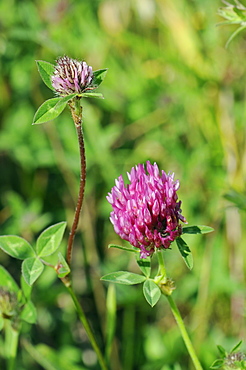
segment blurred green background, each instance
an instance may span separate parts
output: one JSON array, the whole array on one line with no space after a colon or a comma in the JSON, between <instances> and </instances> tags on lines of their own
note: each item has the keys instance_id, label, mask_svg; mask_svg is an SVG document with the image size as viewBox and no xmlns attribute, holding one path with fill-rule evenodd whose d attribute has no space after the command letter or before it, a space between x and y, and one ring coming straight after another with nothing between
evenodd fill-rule
<instances>
[{"instance_id":1,"label":"blurred green background","mask_svg":"<svg viewBox=\"0 0 246 370\"><path fill-rule=\"evenodd\" d=\"M215 27L222 20L216 13L222 2L215 0L35 0L1 0L0 5L0 175L0 234L18 234L32 243L43 228L65 219L71 227L79 180L79 156L76 134L68 109L53 122L32 126L33 115L45 99L52 98L52 92L44 85L37 71L35 60L43 60L54 63L57 57L65 55L85 61L95 69L108 68L106 79L99 89L105 96L104 100L84 99L84 128L87 159L87 174L86 195L74 251L73 270L74 286L101 344L108 329L106 323L106 298L108 286L99 281L103 274L119 270L139 271L133 255L106 247L110 243L122 244L109 221L110 206L105 198L114 184L114 179L130 170L133 165L147 161L156 162L162 170L174 172L180 183L179 195L184 215L190 224L204 224L214 227L215 231L207 236L185 236L194 256L194 270L188 271L175 246L165 253L168 275L175 280L177 288L173 295L187 324L204 369L208 369L217 356L217 344L230 348L245 336L245 215L223 197L232 189L244 193L245 185L245 62L246 36L243 32L225 49L225 43L237 26ZM167 303L163 297L153 310L145 303L140 286L126 287L116 285L117 303L116 333L112 349L111 362L113 370L168 370L193 369ZM97 369L95 357L84 331L79 323L70 298L52 270L47 269L34 287L33 298L38 310L38 323L32 327L24 326L18 356L18 369ZM0 252L0 263L8 269L18 281L20 274L20 263ZM46 356L47 364L41 361Z\"/></svg>"}]
</instances>

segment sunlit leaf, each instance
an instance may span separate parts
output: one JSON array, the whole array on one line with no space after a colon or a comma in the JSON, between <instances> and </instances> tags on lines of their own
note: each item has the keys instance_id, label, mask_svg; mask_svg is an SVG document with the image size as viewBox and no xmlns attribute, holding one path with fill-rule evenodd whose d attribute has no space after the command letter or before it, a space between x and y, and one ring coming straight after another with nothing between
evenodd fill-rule
<instances>
[{"instance_id":1,"label":"sunlit leaf","mask_svg":"<svg viewBox=\"0 0 246 370\"><path fill-rule=\"evenodd\" d=\"M231 34L233 35L231 35L226 43L225 47L228 48L229 45L234 38L242 31L246 28L246 26L244 25L240 27L236 30L236 31Z\"/></svg>"},{"instance_id":2,"label":"sunlit leaf","mask_svg":"<svg viewBox=\"0 0 246 370\"><path fill-rule=\"evenodd\" d=\"M25 305L22 311L20 316L22 320L23 320L31 324L35 323L37 320L37 314L36 309L34 305L31 301L28 301Z\"/></svg>"},{"instance_id":3,"label":"sunlit leaf","mask_svg":"<svg viewBox=\"0 0 246 370\"><path fill-rule=\"evenodd\" d=\"M229 192L224 195L224 198L235 204L237 207L243 210L246 210L246 194L237 191L233 189L232 188Z\"/></svg>"},{"instance_id":4,"label":"sunlit leaf","mask_svg":"<svg viewBox=\"0 0 246 370\"><path fill-rule=\"evenodd\" d=\"M95 98L104 99L104 97L102 93L98 93L90 92L92 93L87 92L86 93L82 93L81 96L81 97L90 98Z\"/></svg>"},{"instance_id":5,"label":"sunlit leaf","mask_svg":"<svg viewBox=\"0 0 246 370\"><path fill-rule=\"evenodd\" d=\"M43 81L51 90L54 90L53 85L52 87L51 77L54 73L55 66L52 64L48 62L40 60L38 60L36 61L38 69L38 70Z\"/></svg>"},{"instance_id":6,"label":"sunlit leaf","mask_svg":"<svg viewBox=\"0 0 246 370\"><path fill-rule=\"evenodd\" d=\"M5 289L9 291L16 292L16 294L19 290L19 288L17 284L10 274L9 273L4 267L0 265L0 287L2 287L7 288Z\"/></svg>"},{"instance_id":7,"label":"sunlit leaf","mask_svg":"<svg viewBox=\"0 0 246 370\"><path fill-rule=\"evenodd\" d=\"M226 351L221 345L217 345L217 347L220 353L223 357L226 357L227 356L227 352Z\"/></svg>"},{"instance_id":8,"label":"sunlit leaf","mask_svg":"<svg viewBox=\"0 0 246 370\"><path fill-rule=\"evenodd\" d=\"M182 233L185 234L204 234L209 233L215 230L211 227L202 225L196 225L194 226L186 226L182 228Z\"/></svg>"},{"instance_id":9,"label":"sunlit leaf","mask_svg":"<svg viewBox=\"0 0 246 370\"><path fill-rule=\"evenodd\" d=\"M224 364L224 360L220 359L217 359L217 361L216 359L210 367L210 369L218 369L222 368L222 367Z\"/></svg>"},{"instance_id":10,"label":"sunlit leaf","mask_svg":"<svg viewBox=\"0 0 246 370\"><path fill-rule=\"evenodd\" d=\"M242 343L242 340L241 340L232 348L231 353L232 353L238 350Z\"/></svg>"},{"instance_id":11,"label":"sunlit leaf","mask_svg":"<svg viewBox=\"0 0 246 370\"><path fill-rule=\"evenodd\" d=\"M138 258L137 259L137 263L139 267L143 273L146 277L149 277L151 272L151 261L150 257L148 257L144 259Z\"/></svg>"},{"instance_id":12,"label":"sunlit leaf","mask_svg":"<svg viewBox=\"0 0 246 370\"><path fill-rule=\"evenodd\" d=\"M146 280L143 285L143 291L146 301L152 306L150 307L154 307L155 305L159 300L161 296L161 292L159 287L151 280Z\"/></svg>"},{"instance_id":13,"label":"sunlit leaf","mask_svg":"<svg viewBox=\"0 0 246 370\"><path fill-rule=\"evenodd\" d=\"M185 241L181 238L180 237L176 239L176 242L179 250L188 268L191 269L193 268L193 259L192 254L188 246Z\"/></svg>"},{"instance_id":14,"label":"sunlit leaf","mask_svg":"<svg viewBox=\"0 0 246 370\"><path fill-rule=\"evenodd\" d=\"M95 87L93 88L97 88L103 81L107 73L107 70L109 69L101 69L99 70L93 71L93 80L90 86Z\"/></svg>"},{"instance_id":15,"label":"sunlit leaf","mask_svg":"<svg viewBox=\"0 0 246 370\"><path fill-rule=\"evenodd\" d=\"M102 277L101 280L119 284L130 285L139 284L146 280L146 277L142 275L137 274L128 272L126 271L117 271L119 272L110 273Z\"/></svg>"},{"instance_id":16,"label":"sunlit leaf","mask_svg":"<svg viewBox=\"0 0 246 370\"><path fill-rule=\"evenodd\" d=\"M22 274L21 276L21 280L20 278L21 284L21 289L24 295L24 296L27 300L30 299L31 294L32 290L32 286L28 285L24 278Z\"/></svg>"},{"instance_id":17,"label":"sunlit leaf","mask_svg":"<svg viewBox=\"0 0 246 370\"><path fill-rule=\"evenodd\" d=\"M42 262L37 258L35 258L31 257L24 260L22 264L22 273L24 278L27 283L27 284L32 285L37 279L41 274L44 268L44 266Z\"/></svg>"},{"instance_id":18,"label":"sunlit leaf","mask_svg":"<svg viewBox=\"0 0 246 370\"><path fill-rule=\"evenodd\" d=\"M56 271L59 278L62 278L69 274L71 270L65 259L60 252L59 254L58 252L58 263L56 267Z\"/></svg>"},{"instance_id":19,"label":"sunlit leaf","mask_svg":"<svg viewBox=\"0 0 246 370\"><path fill-rule=\"evenodd\" d=\"M30 244L24 239L18 236L12 235L8 235L4 236L0 236L0 248L6 253L15 258L20 259L22 260L26 258L35 256L35 252Z\"/></svg>"},{"instance_id":20,"label":"sunlit leaf","mask_svg":"<svg viewBox=\"0 0 246 370\"><path fill-rule=\"evenodd\" d=\"M137 253L139 252L139 249L132 246L129 247L116 245L114 244L110 244L109 243L108 248L115 248L120 249L126 251Z\"/></svg>"},{"instance_id":21,"label":"sunlit leaf","mask_svg":"<svg viewBox=\"0 0 246 370\"><path fill-rule=\"evenodd\" d=\"M59 97L46 100L38 109L34 116L33 123L34 124L39 124L47 122L52 120L58 117L66 107L68 101L75 97L78 94L73 94L63 97Z\"/></svg>"},{"instance_id":22,"label":"sunlit leaf","mask_svg":"<svg viewBox=\"0 0 246 370\"><path fill-rule=\"evenodd\" d=\"M66 226L66 222L61 222L51 226L45 230L41 233L37 240L36 249L37 254L39 257L43 257L48 256L52 254L57 250L60 245Z\"/></svg>"}]
</instances>

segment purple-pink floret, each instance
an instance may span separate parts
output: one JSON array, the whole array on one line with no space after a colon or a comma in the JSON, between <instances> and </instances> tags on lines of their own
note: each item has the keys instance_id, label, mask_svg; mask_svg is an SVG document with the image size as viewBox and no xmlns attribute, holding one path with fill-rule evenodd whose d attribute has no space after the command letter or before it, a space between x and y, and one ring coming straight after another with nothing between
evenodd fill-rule
<instances>
[{"instance_id":1,"label":"purple-pink floret","mask_svg":"<svg viewBox=\"0 0 246 370\"><path fill-rule=\"evenodd\" d=\"M167 249L174 240L181 235L182 231L179 221L186 223L185 219L181 213L181 201L178 201L177 191L179 188L179 180L174 181L174 174L166 173L162 170L160 174L157 164L153 165L147 160L147 174L142 163L132 168L130 173L127 173L130 183L131 184L125 185L122 175L116 180L116 184L108 194L107 199L112 206L113 210L110 215L110 220L114 227L115 232L123 239L129 241L131 245L140 249L140 258L145 258L152 255L157 249Z\"/></svg>"},{"instance_id":2,"label":"purple-pink floret","mask_svg":"<svg viewBox=\"0 0 246 370\"><path fill-rule=\"evenodd\" d=\"M92 67L87 65L86 61L79 61L65 56L58 59L55 68L54 75L51 77L52 85L57 93L61 96L64 96L76 93L80 94L85 91L91 89L90 85L93 79L93 74Z\"/></svg>"}]
</instances>

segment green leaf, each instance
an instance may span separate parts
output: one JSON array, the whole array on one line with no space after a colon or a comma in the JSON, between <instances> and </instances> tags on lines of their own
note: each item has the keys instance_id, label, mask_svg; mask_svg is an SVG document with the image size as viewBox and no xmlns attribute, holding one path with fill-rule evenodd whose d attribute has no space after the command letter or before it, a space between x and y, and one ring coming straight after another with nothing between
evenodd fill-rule
<instances>
[{"instance_id":1,"label":"green leaf","mask_svg":"<svg viewBox=\"0 0 246 370\"><path fill-rule=\"evenodd\" d=\"M187 266L190 270L193 268L193 259L192 254L188 246L185 241L181 238L180 237L176 239L176 242L179 250Z\"/></svg>"},{"instance_id":2,"label":"green leaf","mask_svg":"<svg viewBox=\"0 0 246 370\"><path fill-rule=\"evenodd\" d=\"M23 260L26 258L35 256L35 252L30 244L24 239L18 236L12 235L8 235L4 236L0 236L0 247L4 252L13 257L19 259Z\"/></svg>"},{"instance_id":3,"label":"green leaf","mask_svg":"<svg viewBox=\"0 0 246 370\"><path fill-rule=\"evenodd\" d=\"M239 17L241 20L241 22L244 22L246 20L245 17L245 16L242 10L236 7L234 7L233 10Z\"/></svg>"},{"instance_id":4,"label":"green leaf","mask_svg":"<svg viewBox=\"0 0 246 370\"><path fill-rule=\"evenodd\" d=\"M235 24L239 24L242 22L240 20L236 21L232 21L228 20L229 21L223 21L216 24L216 26L228 25Z\"/></svg>"},{"instance_id":5,"label":"green leaf","mask_svg":"<svg viewBox=\"0 0 246 370\"><path fill-rule=\"evenodd\" d=\"M146 301L152 306L150 307L154 307L155 305L159 300L161 296L161 292L159 287L152 281L154 280L146 280L143 285L143 291Z\"/></svg>"},{"instance_id":6,"label":"green leaf","mask_svg":"<svg viewBox=\"0 0 246 370\"><path fill-rule=\"evenodd\" d=\"M240 27L231 35L226 43L225 48L229 48L228 47L231 42L240 32L246 28L246 26L244 25Z\"/></svg>"},{"instance_id":7,"label":"green leaf","mask_svg":"<svg viewBox=\"0 0 246 370\"><path fill-rule=\"evenodd\" d=\"M0 265L0 287L1 287L7 288L7 290L18 293L19 289L19 287L15 281L9 273L4 267Z\"/></svg>"},{"instance_id":8,"label":"green leaf","mask_svg":"<svg viewBox=\"0 0 246 370\"><path fill-rule=\"evenodd\" d=\"M57 250L60 245L66 226L66 222L61 222L51 226L45 230L41 233L37 240L36 249L37 255L40 257L44 257L48 256L52 254Z\"/></svg>"},{"instance_id":9,"label":"green leaf","mask_svg":"<svg viewBox=\"0 0 246 370\"><path fill-rule=\"evenodd\" d=\"M65 259L60 252L59 254L58 252L58 263L56 267L56 271L59 278L62 278L69 274L71 270Z\"/></svg>"},{"instance_id":10,"label":"green leaf","mask_svg":"<svg viewBox=\"0 0 246 370\"><path fill-rule=\"evenodd\" d=\"M38 69L38 70L43 81L51 90L55 90L54 89L52 85L51 77L54 73L55 66L52 64L48 62L40 60L38 60L36 61Z\"/></svg>"},{"instance_id":11,"label":"green leaf","mask_svg":"<svg viewBox=\"0 0 246 370\"><path fill-rule=\"evenodd\" d=\"M36 309L34 305L31 301L28 301L25 305L22 311L20 316L22 320L23 320L31 324L36 323L37 319L37 314Z\"/></svg>"},{"instance_id":12,"label":"green leaf","mask_svg":"<svg viewBox=\"0 0 246 370\"><path fill-rule=\"evenodd\" d=\"M245 370L246 368L246 361L242 361L244 360L240 361L236 361L235 364L240 370Z\"/></svg>"},{"instance_id":13,"label":"green leaf","mask_svg":"<svg viewBox=\"0 0 246 370\"><path fill-rule=\"evenodd\" d=\"M27 283L27 284L32 285L37 279L41 274L44 268L44 266L41 261L37 258L35 258L31 257L24 260L22 264L22 273L24 278Z\"/></svg>"},{"instance_id":14,"label":"green leaf","mask_svg":"<svg viewBox=\"0 0 246 370\"><path fill-rule=\"evenodd\" d=\"M174 366L173 370L182 370L181 366L177 363L175 363ZM171 369L169 368L165 370ZM166 368L162 369L164 370Z\"/></svg>"},{"instance_id":15,"label":"green leaf","mask_svg":"<svg viewBox=\"0 0 246 370\"><path fill-rule=\"evenodd\" d=\"M74 98L75 96L79 96L78 95L77 93L72 93L74 94L70 94L61 98L59 99L61 99L60 102L62 104L65 102L66 103L70 100Z\"/></svg>"},{"instance_id":16,"label":"green leaf","mask_svg":"<svg viewBox=\"0 0 246 370\"><path fill-rule=\"evenodd\" d=\"M109 248L115 248L120 249L122 250L136 253L139 252L139 249L132 246L131 247L121 246L113 244L109 244L108 247Z\"/></svg>"},{"instance_id":17,"label":"green leaf","mask_svg":"<svg viewBox=\"0 0 246 370\"><path fill-rule=\"evenodd\" d=\"M230 353L232 353L238 350L242 343L242 340L240 340L232 349Z\"/></svg>"},{"instance_id":18,"label":"green leaf","mask_svg":"<svg viewBox=\"0 0 246 370\"><path fill-rule=\"evenodd\" d=\"M77 96L79 96L87 98L95 98L104 99L104 97L102 93L86 92L87 93L83 93L79 95Z\"/></svg>"},{"instance_id":19,"label":"green leaf","mask_svg":"<svg viewBox=\"0 0 246 370\"><path fill-rule=\"evenodd\" d=\"M221 345L217 345L217 347L220 353L223 357L226 357L227 356L227 352L226 351Z\"/></svg>"},{"instance_id":20,"label":"green leaf","mask_svg":"<svg viewBox=\"0 0 246 370\"><path fill-rule=\"evenodd\" d=\"M217 361L216 359L210 367L210 369L218 369L222 368L222 367L224 364L224 360L220 359L217 359Z\"/></svg>"},{"instance_id":21,"label":"green leaf","mask_svg":"<svg viewBox=\"0 0 246 370\"><path fill-rule=\"evenodd\" d=\"M150 257L148 257L144 259L142 259L138 257L137 259L137 263L139 267L143 273L146 277L150 277L151 269L151 261Z\"/></svg>"},{"instance_id":22,"label":"green leaf","mask_svg":"<svg viewBox=\"0 0 246 370\"><path fill-rule=\"evenodd\" d=\"M246 209L246 195L243 193L237 191L233 189L232 188L229 192L224 195L224 198L235 204L237 207L245 211Z\"/></svg>"},{"instance_id":23,"label":"green leaf","mask_svg":"<svg viewBox=\"0 0 246 370\"><path fill-rule=\"evenodd\" d=\"M102 83L106 75L108 69L102 69L94 71L93 72L93 79L91 84L90 85L91 87L96 88Z\"/></svg>"},{"instance_id":24,"label":"green leaf","mask_svg":"<svg viewBox=\"0 0 246 370\"><path fill-rule=\"evenodd\" d=\"M57 97L58 98L54 98L46 100L38 109L35 114L33 120L33 124L40 124L54 119L58 117L66 107L66 104L60 104L61 98Z\"/></svg>"},{"instance_id":25,"label":"green leaf","mask_svg":"<svg viewBox=\"0 0 246 370\"><path fill-rule=\"evenodd\" d=\"M204 234L209 233L215 230L211 227L202 225L196 225L194 226L187 226L182 228L182 233L185 234Z\"/></svg>"},{"instance_id":26,"label":"green leaf","mask_svg":"<svg viewBox=\"0 0 246 370\"><path fill-rule=\"evenodd\" d=\"M75 97L78 94L72 94L67 96L63 97L52 98L45 101L38 109L34 116L33 123L34 124L39 124L50 121L58 117L66 107L68 101Z\"/></svg>"},{"instance_id":27,"label":"green leaf","mask_svg":"<svg viewBox=\"0 0 246 370\"><path fill-rule=\"evenodd\" d=\"M21 289L26 300L29 300L31 296L32 288L29 284L28 285L24 278L22 274L20 279L21 285Z\"/></svg>"},{"instance_id":28,"label":"green leaf","mask_svg":"<svg viewBox=\"0 0 246 370\"><path fill-rule=\"evenodd\" d=\"M128 272L126 271L117 271L119 272L110 273L102 277L101 280L105 281L109 281L109 282L121 284L128 285L140 284L146 280L146 277L142 275L137 274Z\"/></svg>"}]
</instances>

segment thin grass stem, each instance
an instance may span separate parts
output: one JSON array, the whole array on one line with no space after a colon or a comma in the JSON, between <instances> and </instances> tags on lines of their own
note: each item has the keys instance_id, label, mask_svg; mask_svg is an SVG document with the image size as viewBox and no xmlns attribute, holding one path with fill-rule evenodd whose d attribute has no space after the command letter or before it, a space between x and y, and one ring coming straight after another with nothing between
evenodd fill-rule
<instances>
[{"instance_id":1,"label":"thin grass stem","mask_svg":"<svg viewBox=\"0 0 246 370\"><path fill-rule=\"evenodd\" d=\"M74 303L80 320L86 332L92 346L94 350L97 355L99 364L100 364L102 370L108 370L108 367L105 360L103 355L99 347L91 328L89 323L86 317L82 307L79 302L70 284L66 284L64 283Z\"/></svg>"}]
</instances>

